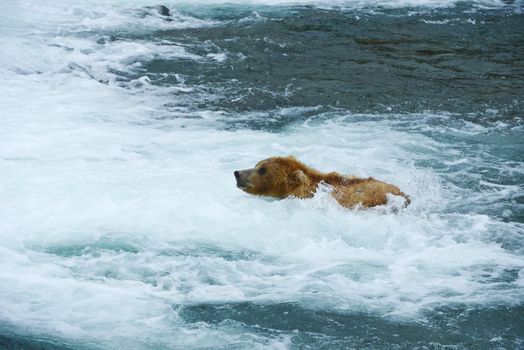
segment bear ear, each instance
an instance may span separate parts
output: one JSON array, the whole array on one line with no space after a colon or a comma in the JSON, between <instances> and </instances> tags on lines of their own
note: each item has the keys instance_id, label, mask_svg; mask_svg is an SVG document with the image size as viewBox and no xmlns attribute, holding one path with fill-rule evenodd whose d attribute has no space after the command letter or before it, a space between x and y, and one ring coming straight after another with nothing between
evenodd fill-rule
<instances>
[{"instance_id":1,"label":"bear ear","mask_svg":"<svg viewBox=\"0 0 524 350\"><path fill-rule=\"evenodd\" d=\"M290 177L292 182L298 185L299 184L303 184L307 182L308 181L308 177L307 176L303 171L299 169L300 170L295 170L295 171L291 173Z\"/></svg>"}]
</instances>

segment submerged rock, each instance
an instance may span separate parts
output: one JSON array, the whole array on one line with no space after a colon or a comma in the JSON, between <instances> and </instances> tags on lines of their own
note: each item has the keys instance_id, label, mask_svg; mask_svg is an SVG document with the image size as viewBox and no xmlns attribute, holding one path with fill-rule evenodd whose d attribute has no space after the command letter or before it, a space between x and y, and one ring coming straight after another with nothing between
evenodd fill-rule
<instances>
[{"instance_id":1,"label":"submerged rock","mask_svg":"<svg viewBox=\"0 0 524 350\"><path fill-rule=\"evenodd\" d=\"M159 14L163 16L170 16L170 12L168 8L167 7L163 5L159 5L158 8Z\"/></svg>"}]
</instances>

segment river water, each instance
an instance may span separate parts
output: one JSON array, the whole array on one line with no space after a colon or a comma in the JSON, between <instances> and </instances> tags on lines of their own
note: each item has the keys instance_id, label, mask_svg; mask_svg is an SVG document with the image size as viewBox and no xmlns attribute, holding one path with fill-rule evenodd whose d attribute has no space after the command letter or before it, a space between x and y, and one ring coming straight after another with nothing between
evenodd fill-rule
<instances>
[{"instance_id":1,"label":"river water","mask_svg":"<svg viewBox=\"0 0 524 350\"><path fill-rule=\"evenodd\" d=\"M270 0L234 1L52 1L7 0L0 4L0 326L0 349L518 349L524 347L524 12L522 1L484 1L468 2L421 0L287 1ZM250 196L236 188L233 170L251 167L262 158L290 154L320 170L375 177L397 185L412 198L412 205L397 212L394 204L366 211L342 209L323 188L313 199L276 201Z\"/></svg>"}]
</instances>

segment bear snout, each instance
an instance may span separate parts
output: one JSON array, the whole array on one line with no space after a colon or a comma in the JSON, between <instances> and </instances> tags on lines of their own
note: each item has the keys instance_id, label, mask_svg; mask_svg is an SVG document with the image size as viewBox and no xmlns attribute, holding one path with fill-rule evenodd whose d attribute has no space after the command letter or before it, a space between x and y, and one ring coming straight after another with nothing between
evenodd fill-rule
<instances>
[{"instance_id":1,"label":"bear snout","mask_svg":"<svg viewBox=\"0 0 524 350\"><path fill-rule=\"evenodd\" d=\"M248 186L248 177L246 173L246 171L234 171L234 175L236 180L236 183L237 187L243 190L245 190Z\"/></svg>"}]
</instances>

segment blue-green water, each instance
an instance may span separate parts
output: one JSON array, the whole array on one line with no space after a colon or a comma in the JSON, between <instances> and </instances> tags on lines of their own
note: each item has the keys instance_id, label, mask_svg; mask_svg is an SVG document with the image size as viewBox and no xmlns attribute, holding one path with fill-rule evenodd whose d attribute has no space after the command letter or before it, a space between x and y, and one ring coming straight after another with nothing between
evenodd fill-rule
<instances>
[{"instance_id":1,"label":"blue-green water","mask_svg":"<svg viewBox=\"0 0 524 350\"><path fill-rule=\"evenodd\" d=\"M522 2L345 1L307 2L256 1L248 3L195 2L103 1L4 1L0 6L0 308L0 349L519 349L524 347L524 11ZM291 154L320 170L375 177L397 185L412 198L412 205L398 212L394 203L367 211L340 208L324 188L311 200L288 199L277 201L249 196L236 188L233 170L249 167L268 156Z\"/></svg>"}]
</instances>

